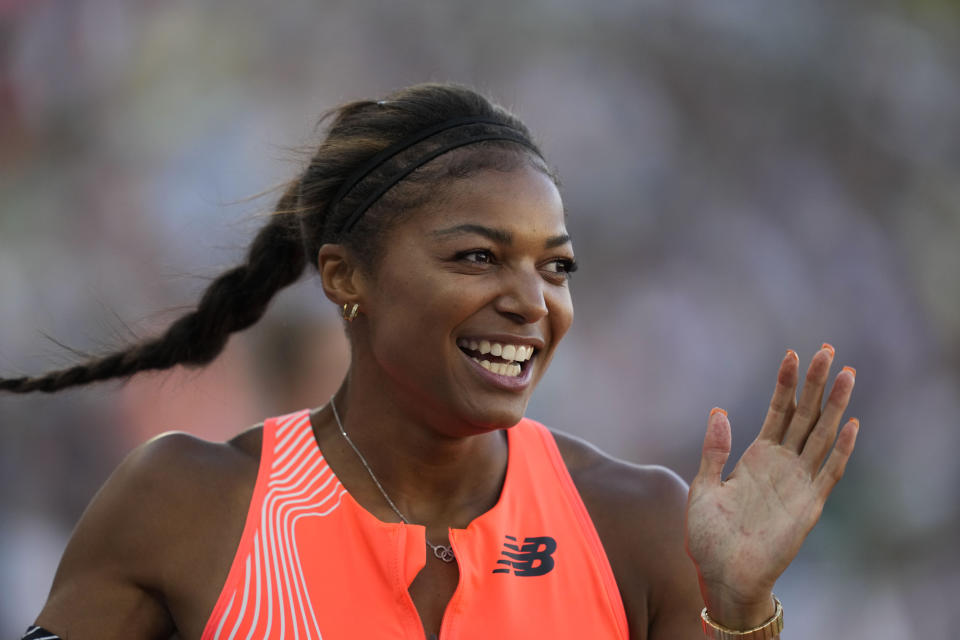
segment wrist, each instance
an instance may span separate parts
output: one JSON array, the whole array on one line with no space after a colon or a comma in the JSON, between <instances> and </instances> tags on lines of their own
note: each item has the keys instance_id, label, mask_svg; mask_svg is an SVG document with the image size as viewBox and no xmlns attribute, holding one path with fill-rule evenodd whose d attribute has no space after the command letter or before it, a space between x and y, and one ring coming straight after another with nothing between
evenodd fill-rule
<instances>
[{"instance_id":1,"label":"wrist","mask_svg":"<svg viewBox=\"0 0 960 640\"><path fill-rule=\"evenodd\" d=\"M774 606L774 614L767 620L759 624L747 627L728 627L714 620L708 613L707 608L703 609L701 615L702 626L705 637L709 640L778 640L784 625L783 609L778 599L771 595Z\"/></svg>"},{"instance_id":2,"label":"wrist","mask_svg":"<svg viewBox=\"0 0 960 640\"><path fill-rule=\"evenodd\" d=\"M730 593L704 592L703 597L710 619L718 624L731 629L749 629L762 625L771 619L776 614L776 605L773 593L769 592L758 598L745 599L736 597Z\"/></svg>"}]
</instances>

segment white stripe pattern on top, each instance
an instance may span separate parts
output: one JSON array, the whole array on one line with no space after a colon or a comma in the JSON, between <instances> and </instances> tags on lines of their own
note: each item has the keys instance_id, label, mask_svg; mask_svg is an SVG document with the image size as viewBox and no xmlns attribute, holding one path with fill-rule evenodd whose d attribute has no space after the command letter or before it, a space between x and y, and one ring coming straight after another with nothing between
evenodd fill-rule
<instances>
[{"instance_id":1,"label":"white stripe pattern on top","mask_svg":"<svg viewBox=\"0 0 960 640\"><path fill-rule=\"evenodd\" d=\"M244 559L244 575L241 587L238 583L212 637L216 640L267 638L282 640L289 636L296 640L322 640L319 626L306 585L295 536L297 522L302 518L326 516L339 507L345 490L330 470L314 441L308 410L282 417L277 423L269 475L251 550ZM239 610L231 625L233 610ZM241 629L248 629L248 633L241 635Z\"/></svg>"},{"instance_id":2,"label":"white stripe pattern on top","mask_svg":"<svg viewBox=\"0 0 960 640\"><path fill-rule=\"evenodd\" d=\"M55 634L52 633L41 627L33 625L30 625L27 629L25 634L22 636L21 640L61 640L61 638Z\"/></svg>"}]
</instances>

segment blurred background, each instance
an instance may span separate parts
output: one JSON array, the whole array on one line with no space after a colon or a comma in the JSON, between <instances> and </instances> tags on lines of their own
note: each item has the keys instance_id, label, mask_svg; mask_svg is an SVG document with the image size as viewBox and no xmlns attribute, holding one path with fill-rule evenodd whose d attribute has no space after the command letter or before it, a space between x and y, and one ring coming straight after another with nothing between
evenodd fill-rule
<instances>
[{"instance_id":1,"label":"blurred background","mask_svg":"<svg viewBox=\"0 0 960 640\"><path fill-rule=\"evenodd\" d=\"M0 376L35 374L74 360L45 334L75 349L96 352L157 331L191 305L210 278L236 263L280 193L246 199L294 176L322 132L314 128L321 113L345 100L378 96L413 82L451 80L473 85L519 113L560 172L580 269L572 281L577 320L528 411L531 417L586 438L623 459L670 466L689 481L696 470L707 413L714 404L729 409L738 452L750 442L762 420L783 351L796 348L804 365L825 340L837 346L837 364L859 369L851 411L863 421L856 453L808 543L778 584L790 637L915 638L951 636L960 584L960 283L960 5L952 0L770 2L766 0L359 1L1 0L0 10ZM313 277L282 293L258 326L232 340L226 353L204 371L151 375L48 396L0 397L0 637L17 637L41 608L69 532L95 491L130 448L171 428L221 440L264 417L324 403L346 367L347 352L337 316Z\"/></svg>"}]
</instances>

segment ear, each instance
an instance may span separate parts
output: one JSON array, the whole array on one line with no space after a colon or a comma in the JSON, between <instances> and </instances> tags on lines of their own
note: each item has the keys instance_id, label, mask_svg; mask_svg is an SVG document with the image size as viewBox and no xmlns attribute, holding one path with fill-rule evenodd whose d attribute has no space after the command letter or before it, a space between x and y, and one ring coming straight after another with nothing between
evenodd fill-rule
<instances>
[{"instance_id":1,"label":"ear","mask_svg":"<svg viewBox=\"0 0 960 640\"><path fill-rule=\"evenodd\" d=\"M319 250L318 255L318 268L326 297L339 306L346 304L359 304L362 308L365 288L365 281L362 271L350 251L341 244L323 244Z\"/></svg>"}]
</instances>

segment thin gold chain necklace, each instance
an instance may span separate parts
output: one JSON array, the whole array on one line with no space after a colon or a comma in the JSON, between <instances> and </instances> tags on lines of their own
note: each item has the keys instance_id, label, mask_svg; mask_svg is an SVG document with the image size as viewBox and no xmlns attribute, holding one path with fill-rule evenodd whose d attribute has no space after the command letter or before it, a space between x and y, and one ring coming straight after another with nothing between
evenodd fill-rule
<instances>
[{"instance_id":1,"label":"thin gold chain necklace","mask_svg":"<svg viewBox=\"0 0 960 640\"><path fill-rule=\"evenodd\" d=\"M330 405L341 434L356 454L367 471L376 486L386 501L398 517L406 524L412 524L400 511L389 496L380 482L375 475L367 461L345 431L344 427L337 410L333 396L330 397ZM452 548L448 545L434 544L429 541L425 536L425 541L428 547L430 547L436 557L444 562L449 563L453 562L455 558Z\"/></svg>"}]
</instances>

